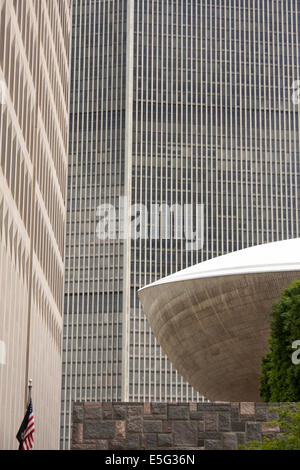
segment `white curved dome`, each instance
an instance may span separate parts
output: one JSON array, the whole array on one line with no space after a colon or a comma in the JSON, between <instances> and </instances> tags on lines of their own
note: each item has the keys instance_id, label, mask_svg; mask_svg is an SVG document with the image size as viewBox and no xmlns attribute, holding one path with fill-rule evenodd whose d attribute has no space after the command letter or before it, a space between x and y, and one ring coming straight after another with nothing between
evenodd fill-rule
<instances>
[{"instance_id":1,"label":"white curved dome","mask_svg":"<svg viewBox=\"0 0 300 470\"><path fill-rule=\"evenodd\" d=\"M177 272L142 288L141 290L151 286L173 282L201 278L229 275L247 273L251 273L289 271L300 270L300 238L281 241L267 243L244 249L211 259Z\"/></svg>"}]
</instances>

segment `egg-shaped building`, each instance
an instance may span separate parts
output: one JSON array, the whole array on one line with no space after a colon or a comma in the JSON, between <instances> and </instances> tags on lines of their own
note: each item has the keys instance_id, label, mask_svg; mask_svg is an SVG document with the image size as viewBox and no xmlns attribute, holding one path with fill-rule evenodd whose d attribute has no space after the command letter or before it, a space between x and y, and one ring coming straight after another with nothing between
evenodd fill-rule
<instances>
[{"instance_id":1,"label":"egg-shaped building","mask_svg":"<svg viewBox=\"0 0 300 470\"><path fill-rule=\"evenodd\" d=\"M170 275L141 289L139 295L143 308L153 332L162 348L179 373L197 390L210 400L225 401L259 401L259 382L261 371L261 358L268 350L268 339L270 331L270 314L273 304L278 300L283 289L295 280L300 279L300 238L265 244L245 249L212 259Z\"/></svg>"}]
</instances>

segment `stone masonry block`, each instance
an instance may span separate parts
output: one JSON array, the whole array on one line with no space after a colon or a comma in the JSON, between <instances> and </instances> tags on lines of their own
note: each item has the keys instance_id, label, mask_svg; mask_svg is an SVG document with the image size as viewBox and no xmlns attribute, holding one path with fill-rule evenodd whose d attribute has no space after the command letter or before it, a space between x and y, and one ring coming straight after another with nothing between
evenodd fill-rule
<instances>
[{"instance_id":1,"label":"stone masonry block","mask_svg":"<svg viewBox=\"0 0 300 470\"><path fill-rule=\"evenodd\" d=\"M151 413L151 404L149 403L144 403L144 415L150 415Z\"/></svg>"},{"instance_id":2,"label":"stone masonry block","mask_svg":"<svg viewBox=\"0 0 300 470\"><path fill-rule=\"evenodd\" d=\"M189 404L189 410L192 412L197 412L197 403L192 402L190 403Z\"/></svg>"},{"instance_id":3,"label":"stone masonry block","mask_svg":"<svg viewBox=\"0 0 300 470\"><path fill-rule=\"evenodd\" d=\"M231 404L227 402L216 402L218 403L214 403L213 410L215 412L230 412L231 408Z\"/></svg>"},{"instance_id":4,"label":"stone masonry block","mask_svg":"<svg viewBox=\"0 0 300 470\"><path fill-rule=\"evenodd\" d=\"M144 421L143 428L144 433L158 433L162 432L162 422L158 420L154 421L146 420L148 421Z\"/></svg>"},{"instance_id":5,"label":"stone masonry block","mask_svg":"<svg viewBox=\"0 0 300 470\"><path fill-rule=\"evenodd\" d=\"M213 407L213 403L198 403L197 406L197 410L200 411L212 411Z\"/></svg>"},{"instance_id":6,"label":"stone masonry block","mask_svg":"<svg viewBox=\"0 0 300 470\"><path fill-rule=\"evenodd\" d=\"M247 440L256 440L261 441L261 423L249 422L247 422L246 425L246 436Z\"/></svg>"},{"instance_id":7,"label":"stone masonry block","mask_svg":"<svg viewBox=\"0 0 300 470\"><path fill-rule=\"evenodd\" d=\"M110 403L106 402L102 404L102 408L103 418L104 420L108 419L109 420L113 419L113 408L112 403Z\"/></svg>"},{"instance_id":8,"label":"stone masonry block","mask_svg":"<svg viewBox=\"0 0 300 470\"><path fill-rule=\"evenodd\" d=\"M227 432L229 433L223 433L223 444L222 448L225 450L236 450L238 446L238 442L237 435L234 433Z\"/></svg>"},{"instance_id":9,"label":"stone masonry block","mask_svg":"<svg viewBox=\"0 0 300 470\"><path fill-rule=\"evenodd\" d=\"M189 409L188 405L185 406L169 405L168 410L168 417L169 419L178 420L188 420L189 418Z\"/></svg>"},{"instance_id":10,"label":"stone masonry block","mask_svg":"<svg viewBox=\"0 0 300 470\"><path fill-rule=\"evenodd\" d=\"M157 434L145 434L146 449L149 450L153 450L157 449L158 445L157 436Z\"/></svg>"},{"instance_id":11,"label":"stone masonry block","mask_svg":"<svg viewBox=\"0 0 300 470\"><path fill-rule=\"evenodd\" d=\"M108 446L109 442L108 440L97 440L96 443L96 449L99 450L108 450Z\"/></svg>"},{"instance_id":12,"label":"stone masonry block","mask_svg":"<svg viewBox=\"0 0 300 470\"><path fill-rule=\"evenodd\" d=\"M173 428L174 444L177 446L185 446L196 447L198 442L198 435L197 422L174 421L173 424Z\"/></svg>"},{"instance_id":13,"label":"stone masonry block","mask_svg":"<svg viewBox=\"0 0 300 470\"><path fill-rule=\"evenodd\" d=\"M222 433L216 432L199 432L198 434L198 438L206 440L206 439L219 440L222 438Z\"/></svg>"},{"instance_id":14,"label":"stone masonry block","mask_svg":"<svg viewBox=\"0 0 300 470\"><path fill-rule=\"evenodd\" d=\"M126 421L116 421L115 424L115 439L120 440L127 438L126 437Z\"/></svg>"},{"instance_id":15,"label":"stone masonry block","mask_svg":"<svg viewBox=\"0 0 300 470\"><path fill-rule=\"evenodd\" d=\"M139 434L129 434L127 435L127 439L128 449L131 450L138 450L141 448L140 445L140 438Z\"/></svg>"},{"instance_id":16,"label":"stone masonry block","mask_svg":"<svg viewBox=\"0 0 300 470\"><path fill-rule=\"evenodd\" d=\"M173 438L172 434L168 434L160 433L162 434L158 434L158 447L163 448L168 447L172 447L173 443Z\"/></svg>"},{"instance_id":17,"label":"stone masonry block","mask_svg":"<svg viewBox=\"0 0 300 470\"><path fill-rule=\"evenodd\" d=\"M84 443L77 444L73 444L72 446L72 450L97 450L97 442L92 442L86 443L88 442L82 442Z\"/></svg>"},{"instance_id":18,"label":"stone masonry block","mask_svg":"<svg viewBox=\"0 0 300 470\"><path fill-rule=\"evenodd\" d=\"M255 411L255 420L260 421L266 421L267 419L267 408L265 407L257 406L256 404Z\"/></svg>"},{"instance_id":19,"label":"stone masonry block","mask_svg":"<svg viewBox=\"0 0 300 470\"><path fill-rule=\"evenodd\" d=\"M193 420L203 421L204 419L204 413L199 411L190 411L190 419Z\"/></svg>"},{"instance_id":20,"label":"stone masonry block","mask_svg":"<svg viewBox=\"0 0 300 470\"><path fill-rule=\"evenodd\" d=\"M168 405L165 403L151 403L151 408L152 414L157 415L167 415L167 413Z\"/></svg>"},{"instance_id":21,"label":"stone masonry block","mask_svg":"<svg viewBox=\"0 0 300 470\"><path fill-rule=\"evenodd\" d=\"M72 430L72 439L74 443L81 443L83 440L83 423L79 423L75 422L77 423L73 423Z\"/></svg>"},{"instance_id":22,"label":"stone masonry block","mask_svg":"<svg viewBox=\"0 0 300 470\"><path fill-rule=\"evenodd\" d=\"M84 417L85 421L88 420L102 420L102 409L101 405L96 405L88 404L91 406L85 406L84 409Z\"/></svg>"},{"instance_id":23,"label":"stone masonry block","mask_svg":"<svg viewBox=\"0 0 300 470\"><path fill-rule=\"evenodd\" d=\"M231 407L231 419L232 423L234 421L240 421L240 411L239 406L235 406L237 405Z\"/></svg>"},{"instance_id":24,"label":"stone masonry block","mask_svg":"<svg viewBox=\"0 0 300 470\"><path fill-rule=\"evenodd\" d=\"M79 422L83 421L84 416L83 409L83 404L81 403L74 403L73 408L72 414L73 422Z\"/></svg>"},{"instance_id":25,"label":"stone masonry block","mask_svg":"<svg viewBox=\"0 0 300 470\"><path fill-rule=\"evenodd\" d=\"M162 432L164 433L168 433L172 432L172 421L165 420L163 421L162 422Z\"/></svg>"},{"instance_id":26,"label":"stone masonry block","mask_svg":"<svg viewBox=\"0 0 300 470\"><path fill-rule=\"evenodd\" d=\"M217 431L218 429L218 415L217 413L209 412L207 413L205 413L204 417L205 427L205 431Z\"/></svg>"},{"instance_id":27,"label":"stone masonry block","mask_svg":"<svg viewBox=\"0 0 300 470\"><path fill-rule=\"evenodd\" d=\"M111 421L102 421L104 422L98 421L92 421L88 422L85 422L83 428L83 438L86 439L113 439L115 434L115 422Z\"/></svg>"},{"instance_id":28,"label":"stone masonry block","mask_svg":"<svg viewBox=\"0 0 300 470\"><path fill-rule=\"evenodd\" d=\"M109 450L126 450L128 449L128 445L126 440L120 440L114 439L109 441Z\"/></svg>"},{"instance_id":29,"label":"stone masonry block","mask_svg":"<svg viewBox=\"0 0 300 470\"><path fill-rule=\"evenodd\" d=\"M143 421L142 416L131 416L133 417L128 417L127 422L127 432L140 433L142 432L143 428Z\"/></svg>"},{"instance_id":30,"label":"stone masonry block","mask_svg":"<svg viewBox=\"0 0 300 470\"><path fill-rule=\"evenodd\" d=\"M214 440L209 439L205 440L205 450L220 450L222 449L222 445L221 440Z\"/></svg>"},{"instance_id":31,"label":"stone masonry block","mask_svg":"<svg viewBox=\"0 0 300 470\"><path fill-rule=\"evenodd\" d=\"M218 412L219 426L219 431L223 431L223 432L232 430L231 429L231 423L230 416L229 412L220 412L219 414Z\"/></svg>"},{"instance_id":32,"label":"stone masonry block","mask_svg":"<svg viewBox=\"0 0 300 470\"><path fill-rule=\"evenodd\" d=\"M128 406L127 413L129 418L130 417L134 417L141 416L143 413L143 409L142 405L140 406Z\"/></svg>"},{"instance_id":33,"label":"stone masonry block","mask_svg":"<svg viewBox=\"0 0 300 470\"><path fill-rule=\"evenodd\" d=\"M245 432L246 424L247 423L243 422L233 421L231 424L231 431L236 432Z\"/></svg>"},{"instance_id":34,"label":"stone masonry block","mask_svg":"<svg viewBox=\"0 0 300 470\"><path fill-rule=\"evenodd\" d=\"M252 402L241 402L240 405L240 412L241 416L246 415L250 415L250 416L255 414L255 404Z\"/></svg>"},{"instance_id":35,"label":"stone masonry block","mask_svg":"<svg viewBox=\"0 0 300 470\"><path fill-rule=\"evenodd\" d=\"M204 422L205 421L201 420L199 421L198 422L198 432L204 432L205 429Z\"/></svg>"},{"instance_id":36,"label":"stone masonry block","mask_svg":"<svg viewBox=\"0 0 300 470\"><path fill-rule=\"evenodd\" d=\"M113 408L113 418L118 420L122 420L126 419L127 415L127 407L124 405L115 405L114 403Z\"/></svg>"}]
</instances>

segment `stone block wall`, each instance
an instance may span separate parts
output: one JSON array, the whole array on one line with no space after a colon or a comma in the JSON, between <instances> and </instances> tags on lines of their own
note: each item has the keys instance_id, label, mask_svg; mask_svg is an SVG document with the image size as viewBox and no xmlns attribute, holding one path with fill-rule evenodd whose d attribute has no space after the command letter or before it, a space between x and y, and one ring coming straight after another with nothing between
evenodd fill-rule
<instances>
[{"instance_id":1,"label":"stone block wall","mask_svg":"<svg viewBox=\"0 0 300 470\"><path fill-rule=\"evenodd\" d=\"M201 450L232 450L249 440L261 440L263 435L272 436L279 432L279 429L271 427L266 423L275 417L269 410L270 405L262 403L140 403L113 403L75 402L73 408L72 449L85 450L164 450L168 449Z\"/></svg>"}]
</instances>

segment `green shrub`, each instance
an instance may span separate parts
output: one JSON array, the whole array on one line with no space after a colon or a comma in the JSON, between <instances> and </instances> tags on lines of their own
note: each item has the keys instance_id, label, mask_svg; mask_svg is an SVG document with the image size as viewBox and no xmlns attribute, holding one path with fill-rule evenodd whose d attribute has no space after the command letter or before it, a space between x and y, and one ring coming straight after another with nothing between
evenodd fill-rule
<instances>
[{"instance_id":1,"label":"green shrub","mask_svg":"<svg viewBox=\"0 0 300 470\"><path fill-rule=\"evenodd\" d=\"M269 340L270 349L268 354L262 358L262 372L260 384L260 394L264 402L296 402L300 401L300 364L296 365L292 362L292 355L294 351L292 347L293 342L300 339L300 281L295 281L289 287L284 290L278 303L273 306L271 325L271 334Z\"/></svg>"}]
</instances>

